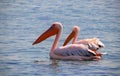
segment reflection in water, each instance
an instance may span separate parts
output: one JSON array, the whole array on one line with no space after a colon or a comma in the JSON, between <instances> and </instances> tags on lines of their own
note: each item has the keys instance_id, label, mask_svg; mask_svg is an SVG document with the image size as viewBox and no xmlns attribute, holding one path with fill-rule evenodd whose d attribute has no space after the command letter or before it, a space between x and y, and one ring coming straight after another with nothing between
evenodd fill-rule
<instances>
[{"instance_id":1,"label":"reflection in water","mask_svg":"<svg viewBox=\"0 0 120 76\"><path fill-rule=\"evenodd\" d=\"M58 60L52 59L54 60L45 61L41 60L43 61L36 60L33 62L39 66L46 66L48 69L46 71L48 70L51 74L52 71L52 76L56 76L56 74L60 73L59 66L59 60ZM39 74L42 74L41 73L40 71ZM42 73L43 74L45 74L45 72Z\"/></svg>"}]
</instances>

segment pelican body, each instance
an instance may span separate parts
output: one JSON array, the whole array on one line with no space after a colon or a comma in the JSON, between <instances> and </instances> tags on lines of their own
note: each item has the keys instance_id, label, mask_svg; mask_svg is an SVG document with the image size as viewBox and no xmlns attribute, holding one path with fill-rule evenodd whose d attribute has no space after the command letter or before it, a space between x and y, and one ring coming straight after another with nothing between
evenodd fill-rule
<instances>
[{"instance_id":1,"label":"pelican body","mask_svg":"<svg viewBox=\"0 0 120 76\"><path fill-rule=\"evenodd\" d=\"M49 54L51 59L55 59L66 60L89 60L100 59L100 56L96 56L96 54L92 51L84 46L80 44L81 45L76 44L72 44L64 46L62 46L58 48L58 43L61 35L62 29L62 24L59 22L54 22L50 28L44 32L34 41L33 45L37 44L45 40L50 37L55 35L55 39L52 46L51 50Z\"/></svg>"}]
</instances>

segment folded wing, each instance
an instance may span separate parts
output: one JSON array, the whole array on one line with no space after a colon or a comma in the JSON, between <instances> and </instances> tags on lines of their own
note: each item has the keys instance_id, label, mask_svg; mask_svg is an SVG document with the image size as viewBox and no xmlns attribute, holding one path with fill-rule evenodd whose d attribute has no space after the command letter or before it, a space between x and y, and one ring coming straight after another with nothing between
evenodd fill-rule
<instances>
[{"instance_id":1,"label":"folded wing","mask_svg":"<svg viewBox=\"0 0 120 76\"><path fill-rule=\"evenodd\" d=\"M79 44L70 44L72 45L68 45L63 47L57 48L54 52L55 54L63 56L87 56L85 57L95 56L96 54L90 50L91 49L85 48L87 47L82 44L78 45Z\"/></svg>"}]
</instances>

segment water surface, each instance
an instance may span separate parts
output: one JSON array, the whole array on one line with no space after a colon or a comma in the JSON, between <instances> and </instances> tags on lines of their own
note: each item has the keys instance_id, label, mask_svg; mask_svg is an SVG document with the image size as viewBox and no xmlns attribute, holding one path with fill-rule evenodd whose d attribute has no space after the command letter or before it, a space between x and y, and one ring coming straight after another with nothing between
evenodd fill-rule
<instances>
[{"instance_id":1,"label":"water surface","mask_svg":"<svg viewBox=\"0 0 120 76\"><path fill-rule=\"evenodd\" d=\"M0 0L0 75L3 76L119 76L120 74L120 45L119 47L120 39L120 10L119 5L120 7L120 1L118 0L51 0ZM71 31L71 30L74 25L78 25L81 29L79 35L79 39L82 39L96 37L100 38L103 43L105 44L105 48L100 50L101 52L106 53L101 60L97 61L57 61L57 64L53 65L52 66L52 62L49 58L49 53L54 37L48 39L40 44L33 46L32 45L33 41L45 30L50 27L52 23L57 21L62 23L64 28L63 31L62 35L59 42L60 47L63 43L66 37Z\"/></svg>"}]
</instances>

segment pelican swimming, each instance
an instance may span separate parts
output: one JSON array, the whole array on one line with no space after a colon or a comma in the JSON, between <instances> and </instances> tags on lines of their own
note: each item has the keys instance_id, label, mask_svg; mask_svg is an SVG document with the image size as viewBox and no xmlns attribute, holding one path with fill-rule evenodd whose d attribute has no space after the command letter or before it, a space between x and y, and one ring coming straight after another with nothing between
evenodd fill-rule
<instances>
[{"instance_id":1,"label":"pelican swimming","mask_svg":"<svg viewBox=\"0 0 120 76\"><path fill-rule=\"evenodd\" d=\"M79 44L77 45L82 44L83 44L91 50L97 53L99 53L99 55L103 55L96 51L99 49L104 47L104 45L98 38L94 38L86 39L78 40L78 34L80 30L81 29L77 26L74 26L72 31L66 39L63 45L63 46L67 45L68 42L71 42L69 41L73 39L72 44Z\"/></svg>"},{"instance_id":2,"label":"pelican swimming","mask_svg":"<svg viewBox=\"0 0 120 76\"><path fill-rule=\"evenodd\" d=\"M77 44L72 44L64 46L62 46L58 48L58 42L60 38L62 30L62 24L59 22L54 22L50 28L43 33L34 41L33 45L37 44L45 40L50 37L55 35L55 39L52 46L51 50L49 54L51 59L55 59L68 60L84 60L99 59L100 57L101 56L96 56L94 52L84 46L80 44L79 45Z\"/></svg>"}]
</instances>

